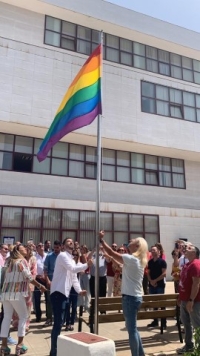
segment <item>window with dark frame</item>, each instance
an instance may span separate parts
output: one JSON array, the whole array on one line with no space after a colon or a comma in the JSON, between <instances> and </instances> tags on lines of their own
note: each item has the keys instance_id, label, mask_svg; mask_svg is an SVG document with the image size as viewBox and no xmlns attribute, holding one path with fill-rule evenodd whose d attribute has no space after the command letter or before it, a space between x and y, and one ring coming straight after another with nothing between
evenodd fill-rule
<instances>
[{"instance_id":1,"label":"window with dark frame","mask_svg":"<svg viewBox=\"0 0 200 356\"><path fill-rule=\"evenodd\" d=\"M103 36L103 58L109 61L156 73L166 76L198 84L200 84L200 61L169 52L136 42L113 35L104 33ZM70 22L55 18L46 15L45 19L44 42L45 44L88 55L96 48L99 42L99 31L76 24Z\"/></svg>"},{"instance_id":2,"label":"window with dark frame","mask_svg":"<svg viewBox=\"0 0 200 356\"><path fill-rule=\"evenodd\" d=\"M141 84L141 108L143 112L164 116L195 122L200 122L200 94L188 92L182 90L169 87L158 84L142 81Z\"/></svg>"},{"instance_id":3,"label":"window with dark frame","mask_svg":"<svg viewBox=\"0 0 200 356\"><path fill-rule=\"evenodd\" d=\"M95 224L95 211L89 211L73 210L65 209L67 210L56 209L7 206L0 206L0 227L1 239L5 236L11 236L15 237L15 241L20 241L24 243L31 239L36 244L41 241L50 240L52 244L56 240L62 241L67 237L77 240L81 244L85 244L90 248L94 248ZM141 236L145 238L150 246L160 241L159 220L159 215L150 215L114 212L101 212L101 225L106 232L106 237L107 241L110 245L114 242L120 246L124 243L128 243L129 239Z\"/></svg>"},{"instance_id":4,"label":"window with dark frame","mask_svg":"<svg viewBox=\"0 0 200 356\"><path fill-rule=\"evenodd\" d=\"M93 147L62 142L58 142L51 150L45 160L39 163L36 155L42 140L35 138L11 135L0 133L0 170L5 170L36 173L39 174L49 174L53 175L89 179L96 179L97 168L96 155L96 148ZM186 189L185 176L184 161L180 159L173 159L166 157L159 157L151 155L108 149L104 148L102 154L101 179L107 181L135 184ZM145 93L151 93L151 86L149 91L145 85ZM183 100L192 100L190 97Z\"/></svg>"}]
</instances>

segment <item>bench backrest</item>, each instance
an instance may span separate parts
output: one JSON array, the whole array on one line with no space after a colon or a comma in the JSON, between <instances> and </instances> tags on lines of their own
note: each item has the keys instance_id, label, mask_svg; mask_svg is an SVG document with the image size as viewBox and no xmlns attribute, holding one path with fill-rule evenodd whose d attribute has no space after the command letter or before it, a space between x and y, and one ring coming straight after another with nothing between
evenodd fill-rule
<instances>
[{"instance_id":1,"label":"bench backrest","mask_svg":"<svg viewBox=\"0 0 200 356\"><path fill-rule=\"evenodd\" d=\"M177 303L178 293L172 294L147 295L143 296L143 301L139 310L137 318L139 320L144 320L156 318L169 317L173 317L177 316ZM122 312L122 297L100 297L98 305L99 307L99 311L102 312L106 311L108 314L100 314L98 319L99 323L123 321L124 317ZM91 305L94 309L94 298L92 298ZM158 309L160 310L152 310L155 308L165 308L164 310Z\"/></svg>"}]
</instances>

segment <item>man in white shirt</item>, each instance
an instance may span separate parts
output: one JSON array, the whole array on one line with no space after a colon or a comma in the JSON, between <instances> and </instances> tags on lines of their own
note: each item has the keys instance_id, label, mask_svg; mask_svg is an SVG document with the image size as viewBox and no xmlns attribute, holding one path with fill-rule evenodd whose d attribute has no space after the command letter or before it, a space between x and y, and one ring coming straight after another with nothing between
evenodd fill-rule
<instances>
[{"instance_id":1,"label":"man in white shirt","mask_svg":"<svg viewBox=\"0 0 200 356\"><path fill-rule=\"evenodd\" d=\"M63 324L66 306L72 285L76 291L80 295L85 295L86 291L81 289L80 284L77 278L77 273L85 270L92 265L92 261L88 259L88 262L84 264L80 264L76 265L73 259L72 252L74 248L74 243L72 239L66 238L63 242L63 246L65 251L59 254L56 260L54 272L53 277L51 284L51 300L54 317L54 322L52 331L51 336L51 349L50 356L57 356L57 339L61 331L62 324Z\"/></svg>"}]
</instances>

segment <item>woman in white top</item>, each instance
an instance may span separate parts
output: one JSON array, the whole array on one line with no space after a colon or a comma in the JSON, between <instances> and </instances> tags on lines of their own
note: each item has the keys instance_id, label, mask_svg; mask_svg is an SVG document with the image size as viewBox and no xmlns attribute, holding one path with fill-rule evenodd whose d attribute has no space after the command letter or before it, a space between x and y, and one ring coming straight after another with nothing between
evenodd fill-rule
<instances>
[{"instance_id":1,"label":"woman in white top","mask_svg":"<svg viewBox=\"0 0 200 356\"><path fill-rule=\"evenodd\" d=\"M8 334L13 313L14 309L16 311L19 317L18 328L18 343L16 346L16 355L23 354L27 352L27 347L23 343L23 339L25 335L25 331L26 323L28 316L28 311L25 298L28 296L29 290L29 283L34 285L42 292L46 291L46 288L33 279L27 262L24 257L26 253L26 248L21 244L14 247L10 254L9 260L7 264L7 268L5 273L5 277L2 289L1 300L3 304L4 312L4 317L2 322L1 331L2 344L1 349L1 354L2 356L10 354L10 349L7 345L7 338Z\"/></svg>"},{"instance_id":2,"label":"woman in white top","mask_svg":"<svg viewBox=\"0 0 200 356\"><path fill-rule=\"evenodd\" d=\"M132 356L145 356L141 340L139 333L137 329L137 313L139 309L142 302L142 283L143 279L144 269L147 264L147 256L148 246L146 241L144 238L140 237L130 240L128 247L127 246L129 253L121 254L112 250L107 243L103 240L104 232L100 230L99 237L105 251L119 263L123 264L122 271L122 306L128 332L129 336L129 342Z\"/></svg>"}]
</instances>

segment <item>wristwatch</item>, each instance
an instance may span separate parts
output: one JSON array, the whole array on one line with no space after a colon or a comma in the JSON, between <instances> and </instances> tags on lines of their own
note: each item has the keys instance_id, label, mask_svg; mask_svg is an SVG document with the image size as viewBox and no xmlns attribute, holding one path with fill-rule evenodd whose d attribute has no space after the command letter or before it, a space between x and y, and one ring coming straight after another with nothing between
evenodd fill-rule
<instances>
[{"instance_id":1,"label":"wristwatch","mask_svg":"<svg viewBox=\"0 0 200 356\"><path fill-rule=\"evenodd\" d=\"M195 301L191 298L189 298L189 302L193 302Z\"/></svg>"}]
</instances>

